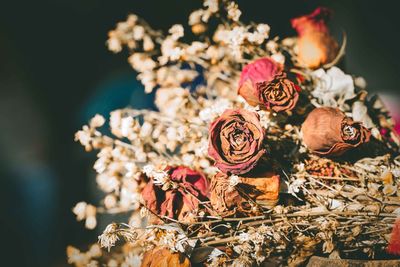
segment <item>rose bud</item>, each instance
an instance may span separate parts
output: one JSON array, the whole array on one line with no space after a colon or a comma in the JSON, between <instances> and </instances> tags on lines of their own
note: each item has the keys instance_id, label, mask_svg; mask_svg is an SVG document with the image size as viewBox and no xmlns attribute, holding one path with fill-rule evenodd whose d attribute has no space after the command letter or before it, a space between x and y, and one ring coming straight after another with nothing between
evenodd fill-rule
<instances>
[{"instance_id":1,"label":"rose bud","mask_svg":"<svg viewBox=\"0 0 400 267\"><path fill-rule=\"evenodd\" d=\"M357 147L362 144L368 142L371 134L369 130L363 126L361 122L355 122L338 109L329 107L320 107L322 108L317 108L310 112L303 124L302 127L303 140L307 147L313 152L321 156L340 156L348 150Z\"/></svg>"},{"instance_id":2,"label":"rose bud","mask_svg":"<svg viewBox=\"0 0 400 267\"><path fill-rule=\"evenodd\" d=\"M234 174L241 174L249 172L256 165L260 158L264 155L266 151L263 147L264 131L260 123L259 117L257 113L242 109L228 109L218 118L211 124L209 131L209 143L208 152L209 156L215 160L215 166L225 173Z\"/></svg>"},{"instance_id":3,"label":"rose bud","mask_svg":"<svg viewBox=\"0 0 400 267\"><path fill-rule=\"evenodd\" d=\"M155 248L144 253L142 262L141 263L141 267L156 267L167 266L186 267L190 267L191 264L188 258L183 254L179 252L172 252L167 248L159 247L155 247Z\"/></svg>"},{"instance_id":4,"label":"rose bud","mask_svg":"<svg viewBox=\"0 0 400 267\"><path fill-rule=\"evenodd\" d=\"M331 18L331 11L328 9L323 7L319 7L310 14L295 18L291 20L291 24L298 34L298 40L297 42L298 50L297 54L299 63L304 66L310 68L317 68L324 64L328 63L334 60L338 53L338 45L335 39L330 34L326 23Z\"/></svg>"},{"instance_id":5,"label":"rose bud","mask_svg":"<svg viewBox=\"0 0 400 267\"><path fill-rule=\"evenodd\" d=\"M261 58L245 66L242 71L239 84L238 94L242 96L250 105L255 106L259 105L263 109L271 110L275 112L290 110L294 108L298 100L299 95L298 92L300 88L287 78L286 74L282 71L284 67L270 58Z\"/></svg>"},{"instance_id":6,"label":"rose bud","mask_svg":"<svg viewBox=\"0 0 400 267\"><path fill-rule=\"evenodd\" d=\"M252 212L251 206L245 198L237 191L235 187L230 185L229 176L223 173L218 173L211 179L210 192L210 201L211 205L218 215L223 217L227 217L235 214L240 215L247 214Z\"/></svg>"},{"instance_id":7,"label":"rose bud","mask_svg":"<svg viewBox=\"0 0 400 267\"><path fill-rule=\"evenodd\" d=\"M189 217L193 212L199 208L199 200L208 200L208 182L204 175L189 168L181 166L177 167L167 167L165 171L171 181L178 185L175 187L171 187L163 191L162 185L155 185L152 179L143 189L141 194L147 208L157 215L164 216L184 221L190 219Z\"/></svg>"}]
</instances>

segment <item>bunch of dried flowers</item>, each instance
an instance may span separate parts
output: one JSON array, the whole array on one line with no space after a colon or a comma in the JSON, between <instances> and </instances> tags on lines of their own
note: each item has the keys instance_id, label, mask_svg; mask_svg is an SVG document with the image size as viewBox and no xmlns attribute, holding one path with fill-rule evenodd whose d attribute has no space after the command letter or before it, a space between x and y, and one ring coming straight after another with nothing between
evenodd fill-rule
<instances>
[{"instance_id":1,"label":"bunch of dried flowers","mask_svg":"<svg viewBox=\"0 0 400 267\"><path fill-rule=\"evenodd\" d=\"M134 14L109 33L108 48L116 53L126 48L130 53L128 61L137 72L146 92L155 91L155 101L158 111L142 110L127 108L110 113L109 124L112 136L104 135L101 130L107 120L98 114L75 135L86 150L99 150L94 168L97 173L96 182L105 195L98 207L81 201L72 209L78 220L84 220L88 229L96 228L97 214L131 214L129 223L110 223L99 237L99 243L106 251L93 244L87 253L68 246L68 262L77 266L189 266L197 264L208 266L252 266L270 262L292 266L302 265L311 255L321 255L332 258L376 257L384 253L399 254L399 223L394 227L396 219L400 213L400 171L399 140L393 129L394 123L377 97L368 97L363 79L346 74L336 66L344 53L345 38L340 48L326 23L331 14L327 8L319 8L310 14L293 19L291 23L298 33L296 37L270 39L268 24L244 23L240 21L241 11L236 3L226 0L204 0L203 7L189 14L189 28L174 24L166 34L155 30ZM202 41L182 42L185 30L189 30ZM202 82L195 82L200 75Z\"/></svg>"}]
</instances>

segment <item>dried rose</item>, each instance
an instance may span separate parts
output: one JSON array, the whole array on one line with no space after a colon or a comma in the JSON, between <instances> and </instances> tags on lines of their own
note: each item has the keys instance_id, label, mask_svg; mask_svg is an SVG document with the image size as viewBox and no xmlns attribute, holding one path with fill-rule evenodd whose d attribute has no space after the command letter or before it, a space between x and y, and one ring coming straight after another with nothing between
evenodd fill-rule
<instances>
[{"instance_id":1,"label":"dried rose","mask_svg":"<svg viewBox=\"0 0 400 267\"><path fill-rule=\"evenodd\" d=\"M328 9L323 7L319 7L310 14L295 18L291 20L292 27L298 32L298 57L299 63L309 68L317 68L322 65L331 62L337 56L338 50L338 45L335 39L330 34L326 23L331 16L331 11Z\"/></svg>"},{"instance_id":2,"label":"dried rose","mask_svg":"<svg viewBox=\"0 0 400 267\"><path fill-rule=\"evenodd\" d=\"M229 176L223 173L218 173L211 179L210 194L210 201L211 205L216 212L220 216L226 217L235 214L244 214L251 213L251 206L245 198L237 191L235 187L230 185Z\"/></svg>"},{"instance_id":3,"label":"dried rose","mask_svg":"<svg viewBox=\"0 0 400 267\"><path fill-rule=\"evenodd\" d=\"M172 252L167 248L157 247L153 249L144 253L142 262L140 267L166 267L170 266L185 267L190 267L191 264L188 258L183 254L179 252Z\"/></svg>"},{"instance_id":4,"label":"dried rose","mask_svg":"<svg viewBox=\"0 0 400 267\"><path fill-rule=\"evenodd\" d=\"M232 185L229 176L223 173L217 173L211 180L211 184L210 189L211 193L210 197L210 201L213 208L220 216L229 216L235 214L256 214L257 212L250 203L252 200L265 207L272 207L277 203L279 196L279 192L280 180L279 176L271 172L263 172L256 174L246 175L246 177L239 177L238 184L235 186Z\"/></svg>"},{"instance_id":5,"label":"dried rose","mask_svg":"<svg viewBox=\"0 0 400 267\"><path fill-rule=\"evenodd\" d=\"M303 141L310 150L319 155L334 156L340 156L348 150L357 147L362 144L368 142L371 134L369 130L363 126L361 122L355 122L338 109L327 107L321 107L313 110L307 117L302 126Z\"/></svg>"},{"instance_id":6,"label":"dried rose","mask_svg":"<svg viewBox=\"0 0 400 267\"><path fill-rule=\"evenodd\" d=\"M260 123L259 117L257 113L246 110L238 109L228 109L218 118L212 123L209 132L209 145L208 152L209 156L215 160L215 164L223 173L242 174L248 172L256 165L260 158L264 155L266 151L263 147L264 131Z\"/></svg>"},{"instance_id":7,"label":"dried rose","mask_svg":"<svg viewBox=\"0 0 400 267\"><path fill-rule=\"evenodd\" d=\"M155 185L151 179L141 192L146 207L156 214L182 220L190 219L188 217L193 211L198 209L199 205L199 200L206 200L208 195L208 182L204 175L189 168L182 166L177 167L167 167L165 170L171 181L177 184L177 186L170 188L165 191L163 190L161 185Z\"/></svg>"},{"instance_id":8,"label":"dried rose","mask_svg":"<svg viewBox=\"0 0 400 267\"><path fill-rule=\"evenodd\" d=\"M294 108L298 100L299 95L298 92L300 88L287 78L286 74L282 72L283 67L272 59L270 58L261 58L245 66L242 71L239 84L238 94L242 96L249 104L254 106L258 105L262 108L276 112L290 110Z\"/></svg>"},{"instance_id":9,"label":"dried rose","mask_svg":"<svg viewBox=\"0 0 400 267\"><path fill-rule=\"evenodd\" d=\"M238 185L239 189L243 191L254 200L259 204L269 207L274 206L277 202L279 198L280 176L273 172L268 171L259 173L253 173L250 175L246 175L246 177L241 177Z\"/></svg>"}]
</instances>

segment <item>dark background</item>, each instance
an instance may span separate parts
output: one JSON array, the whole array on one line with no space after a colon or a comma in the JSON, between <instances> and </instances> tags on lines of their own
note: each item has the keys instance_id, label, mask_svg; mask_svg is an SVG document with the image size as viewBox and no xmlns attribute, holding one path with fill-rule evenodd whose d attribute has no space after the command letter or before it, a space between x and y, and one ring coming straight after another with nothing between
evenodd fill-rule
<instances>
[{"instance_id":1,"label":"dark background","mask_svg":"<svg viewBox=\"0 0 400 267\"><path fill-rule=\"evenodd\" d=\"M114 55L106 49L107 32L119 21L124 20L128 14L133 12L146 19L154 28L166 30L174 23L186 23L190 11L201 6L201 1L175 0L119 0L115 1L95 0L14 0L1 3L0 10L0 204L1 211L0 220L0 266L62 266L66 265L65 248L68 243L85 249L88 243L97 241L98 232L85 230L82 223L76 223L71 209L77 201L93 199L91 186L93 178L91 167L95 159L95 154L86 154L81 146L73 141L74 134L88 118L96 112L94 106L105 112L125 102L113 101L103 92L113 88L114 81L126 81L122 87L132 86L132 91L141 90L133 81L135 74L128 65L125 53ZM370 91L395 95L399 95L397 86L400 82L399 16L396 1L337 0L333 1L299 0L260 1L252 0L240 0L239 4L243 13L242 20L270 23L272 35L288 36L296 34L290 27L289 19L309 12L321 4L330 7L336 12L331 25L335 33L340 35L341 30L347 31L348 43L345 63L347 73L362 75L368 82Z\"/></svg>"}]
</instances>

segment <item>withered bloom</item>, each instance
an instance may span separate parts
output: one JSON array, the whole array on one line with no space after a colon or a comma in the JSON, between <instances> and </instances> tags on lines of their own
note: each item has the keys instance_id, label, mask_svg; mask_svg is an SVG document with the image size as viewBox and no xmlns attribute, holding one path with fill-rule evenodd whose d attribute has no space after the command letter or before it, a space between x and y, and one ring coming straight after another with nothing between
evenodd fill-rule
<instances>
[{"instance_id":1,"label":"withered bloom","mask_svg":"<svg viewBox=\"0 0 400 267\"><path fill-rule=\"evenodd\" d=\"M251 212L251 206L248 202L235 188L235 187L230 185L229 180L229 176L223 173L218 173L211 179L210 194L210 202L212 207L218 214L220 216L226 217L235 214L246 214Z\"/></svg>"},{"instance_id":2,"label":"withered bloom","mask_svg":"<svg viewBox=\"0 0 400 267\"><path fill-rule=\"evenodd\" d=\"M209 146L208 150L209 156L215 160L215 164L223 173L240 174L247 173L256 165L259 160L265 153L265 149L263 148L264 130L260 123L258 113L240 109L227 110L211 124L209 131Z\"/></svg>"},{"instance_id":3,"label":"withered bloom","mask_svg":"<svg viewBox=\"0 0 400 267\"><path fill-rule=\"evenodd\" d=\"M208 182L204 175L189 168L181 166L177 167L167 167L165 171L166 171L170 179L178 185L177 187L170 188L164 191L161 186L155 185L152 180L145 186L141 193L145 203L146 207L156 214L176 219L183 220L187 219L187 216L193 211L198 209L199 205L198 199L202 200L206 200L208 195Z\"/></svg>"},{"instance_id":4,"label":"withered bloom","mask_svg":"<svg viewBox=\"0 0 400 267\"><path fill-rule=\"evenodd\" d=\"M238 92L250 105L254 106L258 105L262 108L276 112L290 110L294 108L298 100L300 87L298 86L288 79L286 74L282 71L283 69L282 65L281 65L270 58L261 58L245 66L242 71L240 79Z\"/></svg>"},{"instance_id":5,"label":"withered bloom","mask_svg":"<svg viewBox=\"0 0 400 267\"><path fill-rule=\"evenodd\" d=\"M237 186L259 204L269 207L273 206L277 203L279 196L280 176L273 172L267 171L262 172L256 172L253 174L240 178L240 182Z\"/></svg>"},{"instance_id":6,"label":"withered bloom","mask_svg":"<svg viewBox=\"0 0 400 267\"><path fill-rule=\"evenodd\" d=\"M298 32L298 59L301 64L309 68L317 68L324 64L331 62L337 56L338 50L338 45L335 39L330 35L327 23L331 16L331 11L328 9L323 7L319 7L310 14L295 18L291 20L292 27Z\"/></svg>"},{"instance_id":7,"label":"withered bloom","mask_svg":"<svg viewBox=\"0 0 400 267\"><path fill-rule=\"evenodd\" d=\"M191 264L188 258L183 254L179 252L173 253L169 249L161 247L157 247L148 251L143 255L143 259L140 267L165 267L169 266L186 267L190 267Z\"/></svg>"},{"instance_id":8,"label":"withered bloom","mask_svg":"<svg viewBox=\"0 0 400 267\"><path fill-rule=\"evenodd\" d=\"M280 180L279 176L271 172L264 172L244 177L240 177L237 185L233 187L230 183L229 176L223 173L217 173L211 180L210 193L210 201L213 208L220 216L229 216L235 214L257 214L257 211L252 208L251 202L257 202L258 204L268 208L273 206L277 203L279 196L279 190Z\"/></svg>"},{"instance_id":9,"label":"withered bloom","mask_svg":"<svg viewBox=\"0 0 400 267\"><path fill-rule=\"evenodd\" d=\"M295 106L298 100L299 96L298 92L300 88L292 82L287 78L285 73L281 72L274 76L274 79L268 83L266 82L261 82L256 84L259 95L259 99L261 99L265 106L267 110L272 110L276 112L288 110L292 110Z\"/></svg>"},{"instance_id":10,"label":"withered bloom","mask_svg":"<svg viewBox=\"0 0 400 267\"><path fill-rule=\"evenodd\" d=\"M339 156L349 150L369 141L371 133L368 129L363 126L361 122L355 122L338 109L329 107L321 107L313 110L307 117L302 126L303 141L310 150L316 154L330 156Z\"/></svg>"}]
</instances>

